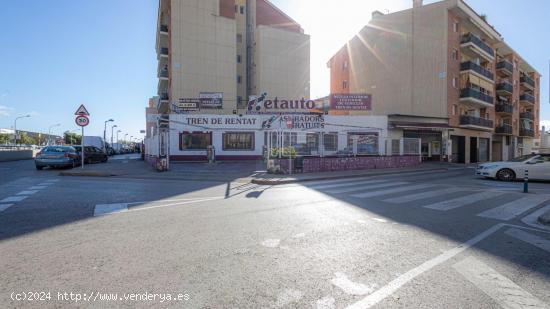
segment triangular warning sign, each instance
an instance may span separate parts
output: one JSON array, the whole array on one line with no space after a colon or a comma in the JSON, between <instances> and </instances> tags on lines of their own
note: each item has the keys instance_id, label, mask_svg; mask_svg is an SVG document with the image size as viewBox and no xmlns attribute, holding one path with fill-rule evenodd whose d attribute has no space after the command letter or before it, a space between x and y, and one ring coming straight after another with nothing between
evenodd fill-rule
<instances>
[{"instance_id":1,"label":"triangular warning sign","mask_svg":"<svg viewBox=\"0 0 550 309\"><path fill-rule=\"evenodd\" d=\"M75 115L84 115L88 116L90 115L89 113L83 104L81 104L77 111L76 110Z\"/></svg>"}]
</instances>

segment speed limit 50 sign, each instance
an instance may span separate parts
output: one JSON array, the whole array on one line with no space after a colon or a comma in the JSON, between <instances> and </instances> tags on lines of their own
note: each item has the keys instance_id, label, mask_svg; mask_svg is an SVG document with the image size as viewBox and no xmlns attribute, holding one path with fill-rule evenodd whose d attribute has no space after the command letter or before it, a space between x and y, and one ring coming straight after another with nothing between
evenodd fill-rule
<instances>
[{"instance_id":1,"label":"speed limit 50 sign","mask_svg":"<svg viewBox=\"0 0 550 309\"><path fill-rule=\"evenodd\" d=\"M83 115L78 115L75 119L76 124L79 126L83 127L88 125L89 123L89 118L87 116Z\"/></svg>"}]
</instances>

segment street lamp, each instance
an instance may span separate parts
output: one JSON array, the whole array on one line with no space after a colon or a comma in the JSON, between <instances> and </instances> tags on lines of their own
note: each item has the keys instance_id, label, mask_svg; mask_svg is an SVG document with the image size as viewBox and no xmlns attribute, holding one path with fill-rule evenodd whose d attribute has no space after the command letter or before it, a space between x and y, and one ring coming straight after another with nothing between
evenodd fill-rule
<instances>
[{"instance_id":1,"label":"street lamp","mask_svg":"<svg viewBox=\"0 0 550 309\"><path fill-rule=\"evenodd\" d=\"M121 152L120 151L121 147L119 137L119 133L123 131L119 130L117 132L117 136L116 140L117 144L117 151Z\"/></svg>"},{"instance_id":2,"label":"street lamp","mask_svg":"<svg viewBox=\"0 0 550 309\"><path fill-rule=\"evenodd\" d=\"M51 143L51 129L53 128L61 125L59 122L58 124L52 125L49 127L48 132L48 145L52 144Z\"/></svg>"},{"instance_id":3,"label":"street lamp","mask_svg":"<svg viewBox=\"0 0 550 309\"><path fill-rule=\"evenodd\" d=\"M112 125L111 132L111 148L113 145L113 138L114 132L113 134L114 128L118 127L119 126L115 125L113 127Z\"/></svg>"},{"instance_id":4,"label":"street lamp","mask_svg":"<svg viewBox=\"0 0 550 309\"><path fill-rule=\"evenodd\" d=\"M17 144L17 121L18 119L31 117L30 113L29 115L22 116L18 117L15 118L14 123L14 145Z\"/></svg>"},{"instance_id":5,"label":"street lamp","mask_svg":"<svg viewBox=\"0 0 550 309\"><path fill-rule=\"evenodd\" d=\"M114 120L112 119L110 119L104 122L104 134L103 138L104 136L103 143L103 150L105 154L106 152L106 127L108 122L113 122Z\"/></svg>"},{"instance_id":6,"label":"street lamp","mask_svg":"<svg viewBox=\"0 0 550 309\"><path fill-rule=\"evenodd\" d=\"M124 137L124 141L126 145L127 137L127 136L130 134L126 133Z\"/></svg>"}]
</instances>

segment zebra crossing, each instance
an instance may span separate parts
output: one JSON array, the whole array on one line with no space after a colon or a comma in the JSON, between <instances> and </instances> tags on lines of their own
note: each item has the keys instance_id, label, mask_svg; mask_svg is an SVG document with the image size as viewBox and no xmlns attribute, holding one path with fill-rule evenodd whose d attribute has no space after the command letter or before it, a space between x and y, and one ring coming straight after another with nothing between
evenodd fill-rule
<instances>
[{"instance_id":1,"label":"zebra crossing","mask_svg":"<svg viewBox=\"0 0 550 309\"><path fill-rule=\"evenodd\" d=\"M321 181L302 184L307 188L328 194L339 195L360 200L375 199L385 203L406 206L416 206L432 211L443 212L455 210L461 208L470 208L480 213L475 213L476 216L491 219L506 221L514 219L524 213L541 205L550 203L550 194L539 194L527 195L517 192L512 192L508 190L493 190L444 185L436 182L425 182L421 183L410 181L402 181L398 178L381 178L364 177ZM490 205L491 209L486 209Z\"/></svg>"}]
</instances>

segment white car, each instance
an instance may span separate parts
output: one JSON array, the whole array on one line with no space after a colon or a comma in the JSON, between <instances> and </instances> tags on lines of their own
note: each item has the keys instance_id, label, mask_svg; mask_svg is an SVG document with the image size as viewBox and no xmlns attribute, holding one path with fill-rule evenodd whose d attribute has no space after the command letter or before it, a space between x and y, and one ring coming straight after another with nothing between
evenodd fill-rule
<instances>
[{"instance_id":1,"label":"white car","mask_svg":"<svg viewBox=\"0 0 550 309\"><path fill-rule=\"evenodd\" d=\"M488 178L492 178L504 181L512 181L518 179L523 179L527 170L528 172L528 178L535 180L550 180L550 154L532 154L519 157L508 161L496 162L492 162L481 164L476 168L476 175Z\"/></svg>"}]
</instances>

